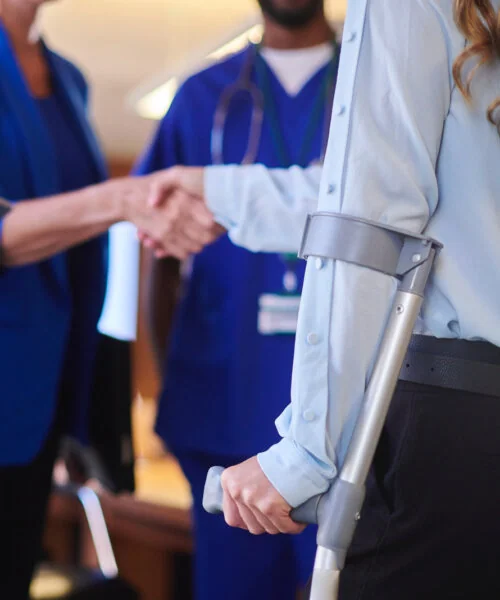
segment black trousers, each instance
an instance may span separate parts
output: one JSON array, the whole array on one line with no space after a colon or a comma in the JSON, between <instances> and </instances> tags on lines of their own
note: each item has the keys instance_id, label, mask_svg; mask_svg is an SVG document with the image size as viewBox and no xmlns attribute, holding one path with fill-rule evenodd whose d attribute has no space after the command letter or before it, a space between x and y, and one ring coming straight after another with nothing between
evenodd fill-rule
<instances>
[{"instance_id":1,"label":"black trousers","mask_svg":"<svg viewBox=\"0 0 500 600\"><path fill-rule=\"evenodd\" d=\"M61 428L61 422L58 416L41 450L32 462L27 465L0 467L0 544L1 548L0 569L0 600L26 600L29 595L29 588L34 568L39 559L47 505L51 488L53 467L58 453Z\"/></svg>"},{"instance_id":2,"label":"black trousers","mask_svg":"<svg viewBox=\"0 0 500 600\"><path fill-rule=\"evenodd\" d=\"M391 407L368 482L366 501L345 569L341 577L340 600L498 600L500 596L500 398L489 397L400 382Z\"/></svg>"}]
</instances>

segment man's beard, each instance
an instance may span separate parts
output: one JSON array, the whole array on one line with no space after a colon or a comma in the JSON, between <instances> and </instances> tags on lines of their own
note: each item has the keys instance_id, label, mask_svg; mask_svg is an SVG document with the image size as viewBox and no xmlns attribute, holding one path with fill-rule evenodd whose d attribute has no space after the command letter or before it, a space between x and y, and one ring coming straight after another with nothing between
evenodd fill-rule
<instances>
[{"instance_id":1,"label":"man's beard","mask_svg":"<svg viewBox=\"0 0 500 600\"><path fill-rule=\"evenodd\" d=\"M323 0L310 0L302 7L294 9L290 9L280 8L276 6L274 0L258 0L262 12L270 18L276 23L286 28L295 29L301 28L308 24L318 13L323 8Z\"/></svg>"}]
</instances>

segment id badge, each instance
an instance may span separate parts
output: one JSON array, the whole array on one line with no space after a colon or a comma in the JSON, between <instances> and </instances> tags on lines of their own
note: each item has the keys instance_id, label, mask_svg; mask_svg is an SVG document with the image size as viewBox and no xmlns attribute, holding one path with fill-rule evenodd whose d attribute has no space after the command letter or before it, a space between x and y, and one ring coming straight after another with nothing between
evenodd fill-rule
<instances>
[{"instance_id":1,"label":"id badge","mask_svg":"<svg viewBox=\"0 0 500 600\"><path fill-rule=\"evenodd\" d=\"M259 333L263 335L292 335L296 333L300 300L300 296L291 294L262 294L259 299L258 328Z\"/></svg>"}]
</instances>

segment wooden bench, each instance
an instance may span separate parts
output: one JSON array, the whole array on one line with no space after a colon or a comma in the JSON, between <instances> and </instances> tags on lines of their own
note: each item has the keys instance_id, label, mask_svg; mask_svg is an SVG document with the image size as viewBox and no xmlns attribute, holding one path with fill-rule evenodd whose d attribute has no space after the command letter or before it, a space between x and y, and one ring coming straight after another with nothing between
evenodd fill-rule
<instances>
[{"instance_id":1,"label":"wooden bench","mask_svg":"<svg viewBox=\"0 0 500 600\"><path fill-rule=\"evenodd\" d=\"M101 499L121 575L136 587L144 600L178 600L190 598L189 558L193 550L189 509L191 501L188 485L175 461L167 457L155 460L139 460L136 467L137 492L133 495L111 496L103 493ZM50 501L45 538L45 546L51 560L63 564L71 564L77 560L85 566L96 566L95 556L83 512L76 500L54 493Z\"/></svg>"}]
</instances>

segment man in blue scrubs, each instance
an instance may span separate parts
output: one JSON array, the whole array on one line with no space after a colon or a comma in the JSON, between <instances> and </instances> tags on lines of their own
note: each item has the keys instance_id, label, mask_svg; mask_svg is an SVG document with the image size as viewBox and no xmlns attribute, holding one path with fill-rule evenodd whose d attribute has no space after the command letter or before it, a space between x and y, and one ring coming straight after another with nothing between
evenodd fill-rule
<instances>
[{"instance_id":1,"label":"man in blue scrubs","mask_svg":"<svg viewBox=\"0 0 500 600\"><path fill-rule=\"evenodd\" d=\"M203 513L201 500L207 469L214 464L229 466L242 461L278 440L273 422L288 403L298 302L305 267L292 255L254 254L233 245L226 235L193 259L183 270L182 296L176 310L167 344L167 331L173 306L167 290L177 275L177 265L171 261L151 261L149 317L154 348L164 375L157 426L158 433L178 459L192 489L196 543L195 592L197 600L232 597L241 600L292 600L311 572L315 548L315 531L311 528L298 537L281 536L257 538L246 532L229 529L222 520ZM140 175L175 165L199 165L252 162L272 167L307 166L322 159L325 148L339 53L324 14L323 0L259 0L265 25L263 41L189 78L183 85L136 170ZM233 95L227 91L239 80L238 89Z\"/></svg>"}]
</instances>

